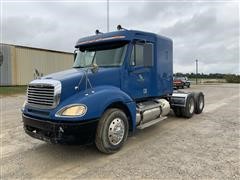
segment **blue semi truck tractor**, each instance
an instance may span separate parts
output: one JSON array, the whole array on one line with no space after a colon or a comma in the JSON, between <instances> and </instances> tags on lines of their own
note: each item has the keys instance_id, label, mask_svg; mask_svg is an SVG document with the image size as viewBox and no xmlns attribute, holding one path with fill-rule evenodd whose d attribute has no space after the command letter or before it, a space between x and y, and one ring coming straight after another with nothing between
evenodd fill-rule
<instances>
[{"instance_id":1,"label":"blue semi truck tractor","mask_svg":"<svg viewBox=\"0 0 240 180\"><path fill-rule=\"evenodd\" d=\"M56 73L44 76L29 83L27 91L27 98L22 108L22 115L25 133L33 137L42 140L54 143L64 143L87 138L92 140L100 151L106 153L113 153L119 150L123 145L127 138L129 133L134 133L136 129L143 129L155 124L167 118L171 108L177 117L191 118L195 113L198 114L202 112L204 107L204 96L202 92L192 93L177 92L173 91L173 42L169 38L152 33L133 30L127 30L118 25L118 30L113 32L106 33L102 33L97 30L95 35L78 39L75 46L74 63L71 69Z\"/></svg>"}]
</instances>

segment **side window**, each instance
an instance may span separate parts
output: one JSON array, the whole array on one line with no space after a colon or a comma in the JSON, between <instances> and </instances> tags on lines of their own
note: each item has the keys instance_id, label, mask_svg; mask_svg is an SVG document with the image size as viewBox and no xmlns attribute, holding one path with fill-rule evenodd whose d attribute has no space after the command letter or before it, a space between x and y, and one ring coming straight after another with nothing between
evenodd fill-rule
<instances>
[{"instance_id":1,"label":"side window","mask_svg":"<svg viewBox=\"0 0 240 180\"><path fill-rule=\"evenodd\" d=\"M148 43L144 44L144 66L147 67L152 67L153 65L153 44L151 43Z\"/></svg>"},{"instance_id":2,"label":"side window","mask_svg":"<svg viewBox=\"0 0 240 180\"><path fill-rule=\"evenodd\" d=\"M131 54L131 58L130 65L135 66L143 66L144 64L144 48L143 44L134 44L133 49Z\"/></svg>"},{"instance_id":3,"label":"side window","mask_svg":"<svg viewBox=\"0 0 240 180\"><path fill-rule=\"evenodd\" d=\"M137 66L152 67L153 65L153 44L151 43L137 43L133 45L133 49L131 54L130 65L133 66Z\"/></svg>"}]
</instances>

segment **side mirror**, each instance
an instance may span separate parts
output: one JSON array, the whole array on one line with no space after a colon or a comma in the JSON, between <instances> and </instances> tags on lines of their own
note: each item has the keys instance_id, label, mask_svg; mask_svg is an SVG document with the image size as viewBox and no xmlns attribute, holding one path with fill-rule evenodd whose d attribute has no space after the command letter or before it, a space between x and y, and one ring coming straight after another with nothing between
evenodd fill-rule
<instances>
[{"instance_id":1,"label":"side mirror","mask_svg":"<svg viewBox=\"0 0 240 180\"><path fill-rule=\"evenodd\" d=\"M74 50L74 62L75 62L77 54L77 50Z\"/></svg>"},{"instance_id":2,"label":"side mirror","mask_svg":"<svg viewBox=\"0 0 240 180\"><path fill-rule=\"evenodd\" d=\"M145 43L144 46L143 59L144 57L143 62L144 60L143 64L144 62L144 67L152 67L153 65L153 44L151 43Z\"/></svg>"},{"instance_id":3,"label":"side mirror","mask_svg":"<svg viewBox=\"0 0 240 180\"><path fill-rule=\"evenodd\" d=\"M0 50L0 67L3 63L3 54Z\"/></svg>"},{"instance_id":4,"label":"side mirror","mask_svg":"<svg viewBox=\"0 0 240 180\"><path fill-rule=\"evenodd\" d=\"M93 62L91 70L93 74L94 73L98 72L99 67L98 66L98 65L94 63Z\"/></svg>"}]
</instances>

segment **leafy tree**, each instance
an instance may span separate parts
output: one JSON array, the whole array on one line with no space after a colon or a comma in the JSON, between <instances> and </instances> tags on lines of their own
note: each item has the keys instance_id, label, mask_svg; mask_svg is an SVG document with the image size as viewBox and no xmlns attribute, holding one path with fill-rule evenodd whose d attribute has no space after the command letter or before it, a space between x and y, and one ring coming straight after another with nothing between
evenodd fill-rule
<instances>
[{"instance_id":1,"label":"leafy tree","mask_svg":"<svg viewBox=\"0 0 240 180\"><path fill-rule=\"evenodd\" d=\"M189 73L184 73L178 72L173 75L179 77L185 76L188 77L188 78L195 79L196 77L202 79L200 78L205 79L227 79L225 80L229 83L240 83L240 75L232 74L228 74L216 73L212 73L208 74L200 73L197 75L194 73L193 72Z\"/></svg>"}]
</instances>

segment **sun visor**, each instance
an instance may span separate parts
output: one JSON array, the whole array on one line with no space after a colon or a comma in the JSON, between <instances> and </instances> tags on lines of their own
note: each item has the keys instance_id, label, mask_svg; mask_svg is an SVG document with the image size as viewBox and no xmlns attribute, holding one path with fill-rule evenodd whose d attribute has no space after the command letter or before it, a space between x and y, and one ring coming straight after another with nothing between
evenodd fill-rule
<instances>
[{"instance_id":1,"label":"sun visor","mask_svg":"<svg viewBox=\"0 0 240 180\"><path fill-rule=\"evenodd\" d=\"M131 41L129 40L124 36L111 36L109 37L101 37L92 39L88 39L84 40L86 39L79 40L75 46L75 48L78 48L92 46L96 46L102 44L116 44L116 42L127 42Z\"/></svg>"}]
</instances>

